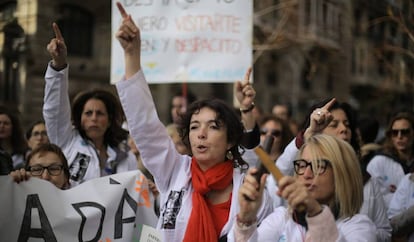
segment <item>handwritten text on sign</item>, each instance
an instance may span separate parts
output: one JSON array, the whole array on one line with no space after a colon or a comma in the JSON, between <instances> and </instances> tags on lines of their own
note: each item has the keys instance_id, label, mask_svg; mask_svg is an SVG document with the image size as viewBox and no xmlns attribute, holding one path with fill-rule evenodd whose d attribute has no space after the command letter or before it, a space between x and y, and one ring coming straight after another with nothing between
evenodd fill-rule
<instances>
[{"instance_id":1,"label":"handwritten text on sign","mask_svg":"<svg viewBox=\"0 0 414 242\"><path fill-rule=\"evenodd\" d=\"M181 82L232 82L243 77L252 60L252 21L253 1L249 0L125 0L120 1L141 30L142 67L149 83ZM112 0L112 44L111 67L111 82L113 83L121 79L124 73L124 61L122 48L114 36L121 22L121 17L115 5L116 0Z\"/></svg>"}]
</instances>

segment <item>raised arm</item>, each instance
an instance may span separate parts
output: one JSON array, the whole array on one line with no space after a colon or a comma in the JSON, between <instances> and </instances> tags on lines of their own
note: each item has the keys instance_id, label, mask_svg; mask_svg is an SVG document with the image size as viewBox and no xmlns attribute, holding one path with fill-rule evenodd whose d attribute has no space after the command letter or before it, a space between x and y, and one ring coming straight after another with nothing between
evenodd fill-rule
<instances>
[{"instance_id":1,"label":"raised arm","mask_svg":"<svg viewBox=\"0 0 414 242\"><path fill-rule=\"evenodd\" d=\"M72 136L71 133L72 129L71 122L70 105L68 91L68 71L66 58L67 56L67 49L62 35L57 24L54 22L52 26L56 37L52 38L47 46L47 50L52 59L49 64L45 76L45 81L46 81L44 97L43 114L50 142L54 143L63 148L70 141Z\"/></svg>"},{"instance_id":2,"label":"raised arm","mask_svg":"<svg viewBox=\"0 0 414 242\"><path fill-rule=\"evenodd\" d=\"M249 130L253 129L256 124L256 121L253 115L252 110L254 107L254 101L256 93L250 82L250 78L252 70L251 66L245 73L244 80L239 81L235 82L235 95L240 105L241 116L245 130Z\"/></svg>"},{"instance_id":3,"label":"raised arm","mask_svg":"<svg viewBox=\"0 0 414 242\"><path fill-rule=\"evenodd\" d=\"M57 24L53 22L52 26L55 34L55 38L51 39L51 40L47 46L47 50L49 53L52 59L51 65L55 70L59 71L63 69L67 66L67 60L66 62L67 54L67 48L60 30Z\"/></svg>"},{"instance_id":4,"label":"raised arm","mask_svg":"<svg viewBox=\"0 0 414 242\"><path fill-rule=\"evenodd\" d=\"M127 14L121 3L117 2L116 4L122 17L122 22L121 26L117 32L116 36L121 45L124 50L125 65L125 78L128 79L136 73L141 70L141 62L140 58L141 46L140 32L138 27L137 27L132 19L131 15Z\"/></svg>"},{"instance_id":5,"label":"raised arm","mask_svg":"<svg viewBox=\"0 0 414 242\"><path fill-rule=\"evenodd\" d=\"M140 56L140 37L139 30L133 21L130 15L128 15L120 3L116 3L123 19L121 25L117 31L116 36L120 43L124 51L125 59L125 77L115 85L127 120L131 137L133 138L140 152L144 165L154 177L158 188L162 192L166 191L173 176L177 176L177 171L179 166L188 165L190 160L187 156L183 156L178 153L173 142L167 132L164 125L159 119L148 84L141 69ZM189 162L180 161L181 157Z\"/></svg>"},{"instance_id":6,"label":"raised arm","mask_svg":"<svg viewBox=\"0 0 414 242\"><path fill-rule=\"evenodd\" d=\"M250 78L252 70L251 66L246 72L244 79L240 81L236 81L234 85L234 91L235 97L238 101L240 105L241 120L242 120L245 131L241 143L241 145L248 149L252 149L257 146L260 142L260 131L255 118L253 114L253 110L255 106L254 100L256 93L253 87L250 82Z\"/></svg>"},{"instance_id":7,"label":"raised arm","mask_svg":"<svg viewBox=\"0 0 414 242\"><path fill-rule=\"evenodd\" d=\"M329 102L322 107L316 109L311 113L310 118L310 123L309 127L305 130L304 136L304 140L305 140L313 135L320 133L328 126L331 121L332 121L333 117L329 110L334 103L336 102L336 98L332 98Z\"/></svg>"},{"instance_id":8,"label":"raised arm","mask_svg":"<svg viewBox=\"0 0 414 242\"><path fill-rule=\"evenodd\" d=\"M301 145L309 138L314 135L322 132L329 124L332 121L333 117L329 110L336 101L333 97L329 102L322 107L321 108L317 108L311 113L309 118L310 122L309 127L307 127L305 131L300 132L288 145L285 149L281 156L277 159L276 164L281 171L285 175L293 175L293 164L292 162L295 158L299 150Z\"/></svg>"}]
</instances>

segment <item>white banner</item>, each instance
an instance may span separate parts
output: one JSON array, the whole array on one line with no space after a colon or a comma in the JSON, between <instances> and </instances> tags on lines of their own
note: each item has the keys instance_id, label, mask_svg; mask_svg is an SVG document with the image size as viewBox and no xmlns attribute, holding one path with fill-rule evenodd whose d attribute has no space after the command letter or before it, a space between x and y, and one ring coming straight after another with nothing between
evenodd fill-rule
<instances>
[{"instance_id":1,"label":"white banner","mask_svg":"<svg viewBox=\"0 0 414 242\"><path fill-rule=\"evenodd\" d=\"M121 17L115 3L118 1L122 3L125 9L132 17L136 24L140 27L141 33L142 56L141 61L143 70L149 83L186 82L232 82L243 78L246 71L252 64L252 28L253 0L247 0L112 0L112 38L111 61L111 83L117 82L124 74L124 62L123 51L115 36L116 32L120 25Z\"/></svg>"},{"instance_id":2,"label":"white banner","mask_svg":"<svg viewBox=\"0 0 414 242\"><path fill-rule=\"evenodd\" d=\"M0 190L2 194L0 198L0 241L16 241L20 242L31 241L59 242L64 241L95 241L99 242L126 241L152 241L157 242L162 241L159 233L154 229L157 219L154 212L154 202L152 194L149 190L146 178L138 171L133 171L91 180L68 190L61 190L57 188L50 182L36 178L32 178L28 181L17 184L8 176L0 176Z\"/></svg>"}]
</instances>

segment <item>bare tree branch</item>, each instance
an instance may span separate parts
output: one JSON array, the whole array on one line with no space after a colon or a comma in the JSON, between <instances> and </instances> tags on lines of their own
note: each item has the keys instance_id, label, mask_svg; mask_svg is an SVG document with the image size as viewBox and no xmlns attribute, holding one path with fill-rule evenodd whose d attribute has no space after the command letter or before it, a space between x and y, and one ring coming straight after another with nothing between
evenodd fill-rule
<instances>
[{"instance_id":1,"label":"bare tree branch","mask_svg":"<svg viewBox=\"0 0 414 242\"><path fill-rule=\"evenodd\" d=\"M414 34L407 26L404 20L400 17L401 15L401 11L399 16L389 15L377 18L371 21L372 22L368 25L375 25L384 22L390 21L398 24L398 25L402 30L405 33L409 36L410 40L414 42Z\"/></svg>"},{"instance_id":2,"label":"bare tree branch","mask_svg":"<svg viewBox=\"0 0 414 242\"><path fill-rule=\"evenodd\" d=\"M411 51L407 49L398 46L386 44L383 47L383 49L387 51L392 51L401 54L405 55L413 59L414 61L414 52Z\"/></svg>"},{"instance_id":3,"label":"bare tree branch","mask_svg":"<svg viewBox=\"0 0 414 242\"><path fill-rule=\"evenodd\" d=\"M271 43L276 40L278 36L280 36L283 32L283 28L286 24L290 14L289 15L287 10L286 12L283 13L283 14L274 31L272 32L271 36L268 37L266 41L267 43ZM256 62L263 53L264 52L264 48L263 50L258 50L258 51L254 53L253 60L253 64L256 63Z\"/></svg>"},{"instance_id":4,"label":"bare tree branch","mask_svg":"<svg viewBox=\"0 0 414 242\"><path fill-rule=\"evenodd\" d=\"M262 17L262 16L278 10L283 9L288 7L292 7L296 5L297 3L297 1L295 0L288 0L275 5L273 5L262 10L255 12L255 17Z\"/></svg>"}]
</instances>

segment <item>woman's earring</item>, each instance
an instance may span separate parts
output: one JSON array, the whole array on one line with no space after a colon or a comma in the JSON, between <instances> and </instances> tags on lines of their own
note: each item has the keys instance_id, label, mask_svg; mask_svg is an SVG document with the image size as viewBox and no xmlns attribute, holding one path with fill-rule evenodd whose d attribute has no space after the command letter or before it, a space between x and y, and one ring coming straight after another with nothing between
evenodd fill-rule
<instances>
[{"instance_id":1,"label":"woman's earring","mask_svg":"<svg viewBox=\"0 0 414 242\"><path fill-rule=\"evenodd\" d=\"M229 160L233 160L233 158L234 158L232 153L231 150L228 150L226 156L227 159Z\"/></svg>"}]
</instances>

